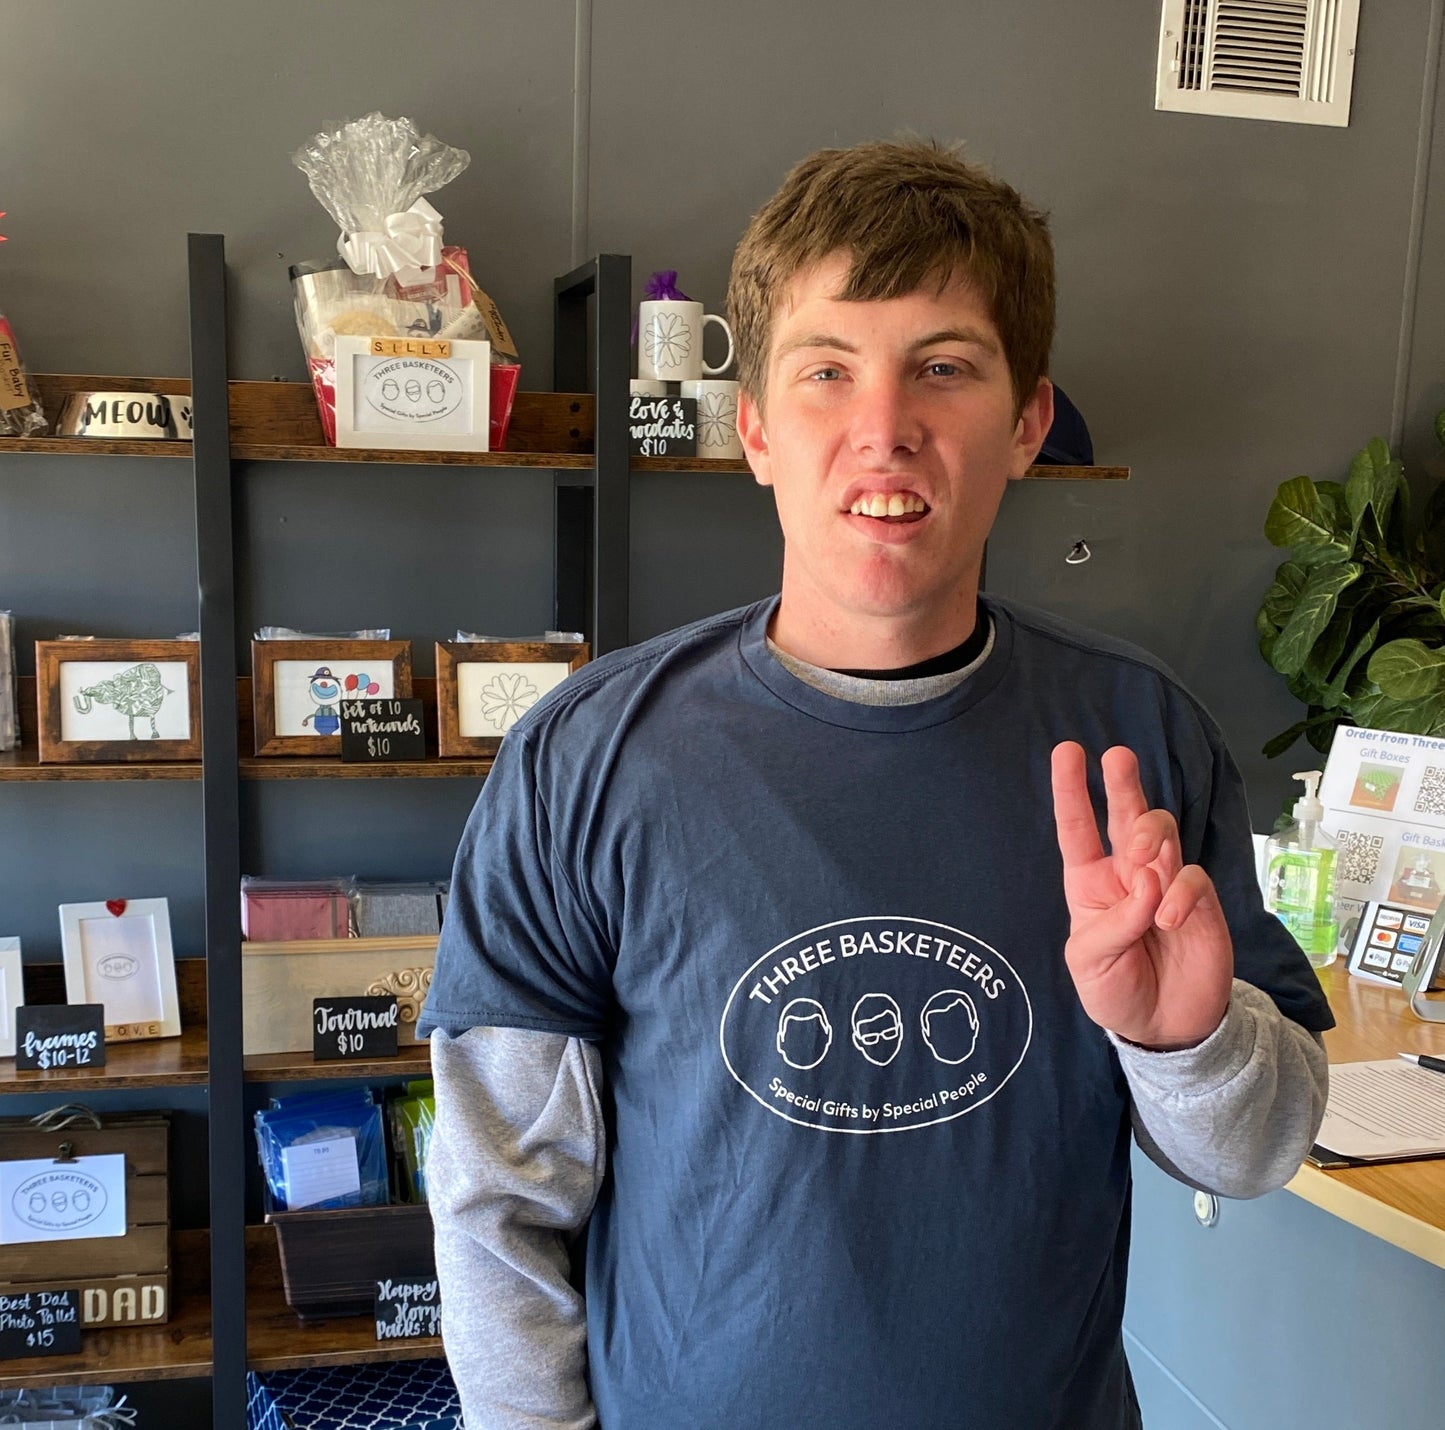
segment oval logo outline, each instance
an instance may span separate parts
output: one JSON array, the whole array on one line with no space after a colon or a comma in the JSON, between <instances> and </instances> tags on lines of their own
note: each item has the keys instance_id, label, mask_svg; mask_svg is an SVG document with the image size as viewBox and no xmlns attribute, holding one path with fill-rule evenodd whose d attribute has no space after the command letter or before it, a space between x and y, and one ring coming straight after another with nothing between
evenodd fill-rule
<instances>
[{"instance_id":1,"label":"oval logo outline","mask_svg":"<svg viewBox=\"0 0 1445 1430\"><path fill-rule=\"evenodd\" d=\"M991 1100L1006 1086L1023 1062L1032 1043L1033 1008L1024 982L1009 960L981 938L942 922L905 915L865 915L829 921L783 939L753 962L737 980L725 1004L719 1024L719 1048L726 1068L738 1085L771 1114L802 1128L848 1135L869 1135L908 1132L953 1121ZM905 1125L849 1127L824 1125L797 1117L760 1095L737 1071L727 1047L728 1020L736 1000L754 973L782 951L833 928L888 923L942 931L965 940L986 952L1009 974L1023 1002L1027 1028L1015 1061L980 1098L969 1098L957 1110L924 1122L911 1122Z\"/></svg>"},{"instance_id":2,"label":"oval logo outline","mask_svg":"<svg viewBox=\"0 0 1445 1430\"><path fill-rule=\"evenodd\" d=\"M21 1224L35 1231L46 1232L62 1231L72 1233L96 1222L104 1215L108 1205L108 1194L103 1183L84 1172L69 1168L66 1172L47 1171L36 1174L18 1185L12 1195L12 1211Z\"/></svg>"}]
</instances>

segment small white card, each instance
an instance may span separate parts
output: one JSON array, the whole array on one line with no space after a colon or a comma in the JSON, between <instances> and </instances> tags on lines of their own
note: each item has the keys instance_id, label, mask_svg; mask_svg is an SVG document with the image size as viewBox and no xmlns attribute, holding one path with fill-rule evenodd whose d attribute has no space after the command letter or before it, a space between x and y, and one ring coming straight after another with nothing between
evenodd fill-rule
<instances>
[{"instance_id":1,"label":"small white card","mask_svg":"<svg viewBox=\"0 0 1445 1430\"><path fill-rule=\"evenodd\" d=\"M280 1150L286 1183L288 1209L295 1210L361 1191L355 1138L338 1138L289 1146Z\"/></svg>"},{"instance_id":2,"label":"small white card","mask_svg":"<svg viewBox=\"0 0 1445 1430\"><path fill-rule=\"evenodd\" d=\"M37 1159L0 1162L0 1244L10 1244L125 1236L126 1229L125 1155L105 1154L64 1161Z\"/></svg>"}]
</instances>

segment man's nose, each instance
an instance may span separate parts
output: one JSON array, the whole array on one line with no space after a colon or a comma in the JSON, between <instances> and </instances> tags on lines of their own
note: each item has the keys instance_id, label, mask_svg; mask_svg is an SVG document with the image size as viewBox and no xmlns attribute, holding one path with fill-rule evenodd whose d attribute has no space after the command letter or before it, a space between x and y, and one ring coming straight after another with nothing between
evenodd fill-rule
<instances>
[{"instance_id":1,"label":"man's nose","mask_svg":"<svg viewBox=\"0 0 1445 1430\"><path fill-rule=\"evenodd\" d=\"M923 439L923 428L920 412L906 383L899 378L878 376L858 385L853 404L850 440L855 451L879 461L888 461L897 453L913 453L918 451Z\"/></svg>"}]
</instances>

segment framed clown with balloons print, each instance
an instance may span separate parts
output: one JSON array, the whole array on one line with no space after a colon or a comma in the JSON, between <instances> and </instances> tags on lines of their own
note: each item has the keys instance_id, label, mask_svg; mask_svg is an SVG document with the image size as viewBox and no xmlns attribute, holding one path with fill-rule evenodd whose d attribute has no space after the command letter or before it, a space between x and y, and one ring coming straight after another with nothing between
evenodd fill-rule
<instances>
[{"instance_id":1,"label":"framed clown with balloons print","mask_svg":"<svg viewBox=\"0 0 1445 1430\"><path fill-rule=\"evenodd\" d=\"M411 643L399 640L314 639L310 640L254 640L252 646L254 745L256 755L340 755L340 702L357 699L407 699L411 697Z\"/></svg>"}]
</instances>

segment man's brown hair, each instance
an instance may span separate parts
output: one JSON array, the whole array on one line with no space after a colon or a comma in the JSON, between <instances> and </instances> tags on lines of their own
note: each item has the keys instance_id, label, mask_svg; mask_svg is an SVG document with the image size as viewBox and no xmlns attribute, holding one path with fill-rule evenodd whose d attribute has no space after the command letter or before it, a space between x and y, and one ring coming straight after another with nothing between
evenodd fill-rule
<instances>
[{"instance_id":1,"label":"man's brown hair","mask_svg":"<svg viewBox=\"0 0 1445 1430\"><path fill-rule=\"evenodd\" d=\"M1018 409L1046 374L1054 327L1055 294L1053 252L1046 215L985 169L961 159L955 148L918 140L868 142L848 149L822 149L791 169L779 190L752 219L734 254L728 296L742 388L760 403L764 392L773 318L786 287L798 273L842 251L852 258L839 298L849 302L901 297L932 283L941 288L956 274L977 285L1001 337Z\"/></svg>"}]
</instances>

